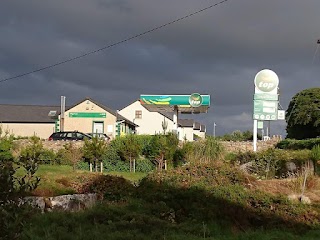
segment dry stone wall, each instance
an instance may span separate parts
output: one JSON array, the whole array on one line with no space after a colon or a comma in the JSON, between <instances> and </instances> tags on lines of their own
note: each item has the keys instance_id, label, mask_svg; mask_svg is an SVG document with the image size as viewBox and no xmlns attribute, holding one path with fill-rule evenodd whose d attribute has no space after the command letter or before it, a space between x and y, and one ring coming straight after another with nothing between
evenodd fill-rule
<instances>
[{"instance_id":1,"label":"dry stone wall","mask_svg":"<svg viewBox=\"0 0 320 240\"><path fill-rule=\"evenodd\" d=\"M53 150L54 152L58 152L60 150L58 149L63 149L65 144L72 142L75 146L80 148L84 145L84 141L54 141L42 140L43 147L46 149ZM21 150L22 149L29 145L31 145L31 140L27 139L20 139L14 141L15 147L15 154L19 155L19 154Z\"/></svg>"},{"instance_id":2,"label":"dry stone wall","mask_svg":"<svg viewBox=\"0 0 320 240\"><path fill-rule=\"evenodd\" d=\"M253 142L251 141L239 142L227 141L223 141L220 143L222 143L224 147L227 152L240 152L253 151ZM260 151L265 150L270 148L274 148L276 144L280 141L281 141L281 137L275 136L271 138L271 139L263 141L261 140L257 141L257 151Z\"/></svg>"}]
</instances>

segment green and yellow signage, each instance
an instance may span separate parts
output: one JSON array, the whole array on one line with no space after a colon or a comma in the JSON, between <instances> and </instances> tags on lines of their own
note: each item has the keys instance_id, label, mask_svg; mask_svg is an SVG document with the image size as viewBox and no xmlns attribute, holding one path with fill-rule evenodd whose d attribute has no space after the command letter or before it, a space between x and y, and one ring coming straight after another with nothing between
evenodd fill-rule
<instances>
[{"instance_id":1,"label":"green and yellow signage","mask_svg":"<svg viewBox=\"0 0 320 240\"><path fill-rule=\"evenodd\" d=\"M104 112L70 112L69 115L70 118L106 118L106 113Z\"/></svg>"},{"instance_id":2,"label":"green and yellow signage","mask_svg":"<svg viewBox=\"0 0 320 240\"><path fill-rule=\"evenodd\" d=\"M141 104L150 105L174 106L189 107L198 108L196 107L204 106L209 107L210 105L210 95L203 95L196 93L194 93L190 95L142 95L140 96L140 100Z\"/></svg>"}]
</instances>

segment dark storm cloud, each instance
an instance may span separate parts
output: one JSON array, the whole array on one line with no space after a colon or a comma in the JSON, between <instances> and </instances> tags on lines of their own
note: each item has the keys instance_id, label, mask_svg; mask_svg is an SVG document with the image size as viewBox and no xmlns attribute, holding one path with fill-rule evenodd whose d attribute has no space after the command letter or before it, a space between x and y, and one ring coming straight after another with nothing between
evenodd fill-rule
<instances>
[{"instance_id":1,"label":"dark storm cloud","mask_svg":"<svg viewBox=\"0 0 320 240\"><path fill-rule=\"evenodd\" d=\"M141 93L161 94L198 92L211 94L212 106L208 113L193 117L206 123L211 130L213 122L217 122L217 134L238 130L252 129L252 95L254 90L253 81L255 74L260 70L266 68L274 70L280 77L281 104L285 109L293 95L305 88L317 87L319 83L320 52L313 61L316 48L316 39L320 38L319 15L320 4L319 0L265 1L244 0L240 1L231 0L212 9L165 28L113 48L70 63L7 82L0 83L0 103L59 104L60 95L66 95L68 104L75 103L85 97L89 96L115 109L120 109L139 97ZM159 1L141 0L91 0L21 1L2 0L0 6L0 79L20 74L100 48L160 25L207 6L218 1L168 0ZM284 122L277 121L274 125L273 129L283 135Z\"/></svg>"}]
</instances>

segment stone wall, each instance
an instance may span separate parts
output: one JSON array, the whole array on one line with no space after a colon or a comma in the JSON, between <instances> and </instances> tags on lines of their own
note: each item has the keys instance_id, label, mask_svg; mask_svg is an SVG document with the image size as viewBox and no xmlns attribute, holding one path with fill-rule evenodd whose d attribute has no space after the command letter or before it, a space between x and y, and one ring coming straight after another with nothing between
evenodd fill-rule
<instances>
[{"instance_id":1,"label":"stone wall","mask_svg":"<svg viewBox=\"0 0 320 240\"><path fill-rule=\"evenodd\" d=\"M253 151L253 142L251 141L241 142L223 141L221 142L225 148L226 151L229 152L240 152ZM257 151L260 151L265 150L269 148L274 148L276 144L280 141L281 141L281 137L277 136L273 136L273 137L264 141L261 140L257 141Z\"/></svg>"},{"instance_id":2,"label":"stone wall","mask_svg":"<svg viewBox=\"0 0 320 240\"><path fill-rule=\"evenodd\" d=\"M252 141L241 142L225 141L221 141L227 152L238 152L253 151L253 145ZM79 148L83 146L84 142L85 141L53 141L43 140L42 143L45 149L49 149L55 151L53 152L57 152L59 149L64 148L64 145L70 142L74 144ZM271 139L267 139L263 141L261 140L257 141L257 151L266 150L266 149L274 147L280 140L281 142L281 137L277 136L273 136ZM19 140L15 140L16 147L17 151L18 151L26 146L31 144L31 141L27 139L21 139Z\"/></svg>"},{"instance_id":3,"label":"stone wall","mask_svg":"<svg viewBox=\"0 0 320 240\"><path fill-rule=\"evenodd\" d=\"M54 152L58 152L59 149L63 149L65 144L72 142L75 146L80 148L81 147L84 145L84 141L54 141L42 140L43 147L46 149L53 150ZM22 149L29 145L31 145L31 140L27 139L20 139L14 141L15 147L15 151L14 151L16 155L20 155L19 154L21 150Z\"/></svg>"}]
</instances>

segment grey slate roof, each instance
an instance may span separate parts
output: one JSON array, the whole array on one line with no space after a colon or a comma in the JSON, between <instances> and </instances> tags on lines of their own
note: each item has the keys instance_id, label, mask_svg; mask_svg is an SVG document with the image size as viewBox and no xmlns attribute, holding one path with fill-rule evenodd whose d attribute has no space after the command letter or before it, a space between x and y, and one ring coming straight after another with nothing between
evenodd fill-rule
<instances>
[{"instance_id":1,"label":"grey slate roof","mask_svg":"<svg viewBox=\"0 0 320 240\"><path fill-rule=\"evenodd\" d=\"M179 118L178 123L181 127L193 127L194 121L193 119L180 119Z\"/></svg>"},{"instance_id":2,"label":"grey slate roof","mask_svg":"<svg viewBox=\"0 0 320 240\"><path fill-rule=\"evenodd\" d=\"M55 123L55 118L47 116L50 111L56 111L56 116L60 115L60 110L61 110L60 106L52 106L30 105L20 105L0 104L0 123ZM95 104L99 106L111 114L117 117L117 121L124 120L129 125L137 127L138 125L132 122L124 117L113 110L95 101L90 98L85 98L85 99L72 106L66 107L66 111L81 103L86 100L89 100Z\"/></svg>"},{"instance_id":3,"label":"grey slate roof","mask_svg":"<svg viewBox=\"0 0 320 240\"><path fill-rule=\"evenodd\" d=\"M4 104L0 104L0 122L3 123L54 123L55 119L48 116L49 111L55 111L59 112L60 110L60 106L51 106L29 105L16 105Z\"/></svg>"}]
</instances>

